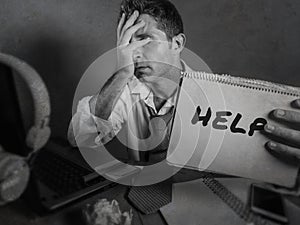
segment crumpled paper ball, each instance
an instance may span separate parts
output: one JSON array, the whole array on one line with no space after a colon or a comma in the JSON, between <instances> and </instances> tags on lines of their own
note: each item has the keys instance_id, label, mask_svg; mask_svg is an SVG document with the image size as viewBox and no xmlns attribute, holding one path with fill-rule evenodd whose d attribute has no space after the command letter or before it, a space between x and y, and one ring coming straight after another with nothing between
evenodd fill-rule
<instances>
[{"instance_id":1,"label":"crumpled paper ball","mask_svg":"<svg viewBox=\"0 0 300 225\"><path fill-rule=\"evenodd\" d=\"M88 225L131 225L133 213L131 208L130 212L126 212L126 211L122 213L119 207L119 203L115 200L112 200L112 202L107 201L107 199L101 199L99 200L93 204L87 204L83 210L83 213L85 217L86 221Z\"/></svg>"}]
</instances>

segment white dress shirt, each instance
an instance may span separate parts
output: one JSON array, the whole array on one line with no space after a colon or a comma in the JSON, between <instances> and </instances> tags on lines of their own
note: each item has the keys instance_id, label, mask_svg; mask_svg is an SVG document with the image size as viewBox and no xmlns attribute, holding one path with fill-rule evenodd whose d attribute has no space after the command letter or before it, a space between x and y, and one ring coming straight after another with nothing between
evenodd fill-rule
<instances>
[{"instance_id":1,"label":"white dress shirt","mask_svg":"<svg viewBox=\"0 0 300 225\"><path fill-rule=\"evenodd\" d=\"M122 92L113 109L111 114L107 120L102 119L92 114L90 110L89 102L92 96L85 97L79 101L76 112L72 118L73 133L76 141L76 145L80 147L96 147L99 145L105 144L118 134L122 128L126 127L125 132L127 137L121 140L125 145L132 149L139 150L144 150L149 148L149 123L151 116L148 107L152 108L155 113L160 116L167 114L175 104L177 92L169 98L161 108L157 111L153 101L154 96L152 91L143 83L138 80L135 76L132 76ZM193 71L182 61L183 70L188 72Z\"/></svg>"}]
</instances>

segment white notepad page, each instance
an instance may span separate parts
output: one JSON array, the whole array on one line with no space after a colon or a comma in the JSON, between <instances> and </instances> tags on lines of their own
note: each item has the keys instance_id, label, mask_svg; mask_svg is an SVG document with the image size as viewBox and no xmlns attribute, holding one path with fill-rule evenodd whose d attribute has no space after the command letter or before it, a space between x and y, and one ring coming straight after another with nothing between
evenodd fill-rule
<instances>
[{"instance_id":1,"label":"white notepad page","mask_svg":"<svg viewBox=\"0 0 300 225\"><path fill-rule=\"evenodd\" d=\"M290 103L294 100L300 97L300 91L296 88L282 85L278 85L267 82L242 78L234 78L229 76L212 74L198 72L190 74L185 73L182 82L177 104L170 142L168 152L167 161L172 165L185 167L203 171L209 171L253 179L289 187L294 186L297 174L298 168L295 164L285 163L265 150L264 144L269 140L261 131L255 130L249 134L250 128L257 122L265 120L276 125L277 122L269 118L268 114L273 110L277 108L292 110L298 110L291 108ZM205 116L207 124L205 127L202 120L198 120L196 115ZM209 121L207 115L209 107L211 111L211 115ZM258 127L263 125L263 123L257 123ZM200 106L201 112L197 115Z\"/></svg>"}]
</instances>

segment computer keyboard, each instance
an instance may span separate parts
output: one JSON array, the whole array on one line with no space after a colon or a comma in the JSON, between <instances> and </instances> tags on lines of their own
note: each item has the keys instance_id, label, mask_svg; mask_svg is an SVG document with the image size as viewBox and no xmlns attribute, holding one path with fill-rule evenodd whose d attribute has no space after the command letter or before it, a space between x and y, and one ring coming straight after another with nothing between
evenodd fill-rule
<instances>
[{"instance_id":1,"label":"computer keyboard","mask_svg":"<svg viewBox=\"0 0 300 225\"><path fill-rule=\"evenodd\" d=\"M32 173L37 184L41 202L44 207L48 210L56 209L93 192L101 190L105 190L115 185L113 182L107 180L95 172L92 168L88 168L85 166L81 166L65 158L50 150L45 149L45 150L39 152L34 161L33 166Z\"/></svg>"}]
</instances>

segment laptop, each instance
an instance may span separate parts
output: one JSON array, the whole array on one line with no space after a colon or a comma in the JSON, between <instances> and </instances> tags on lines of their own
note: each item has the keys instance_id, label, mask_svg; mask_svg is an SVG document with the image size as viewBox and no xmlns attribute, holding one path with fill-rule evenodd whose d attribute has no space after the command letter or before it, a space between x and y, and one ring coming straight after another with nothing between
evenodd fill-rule
<instances>
[{"instance_id":1,"label":"laptop","mask_svg":"<svg viewBox=\"0 0 300 225\"><path fill-rule=\"evenodd\" d=\"M116 184L104 178L94 171L85 161L81 155L80 151L76 148L71 147L65 139L50 139L46 146L35 155L30 166L31 170L30 181L25 192L22 197L38 212L50 212L67 206L77 201L79 201L115 186ZM2 106L0 112L0 143L6 151L23 156L27 156L30 151L25 144L26 133L22 111L15 80L19 76L13 76L13 71L0 63L0 101ZM25 90L25 97L30 97L30 92L26 93L26 88L22 88L22 91ZM22 84L22 80L18 80L18 90ZM25 106L30 108L30 103Z\"/></svg>"}]
</instances>

